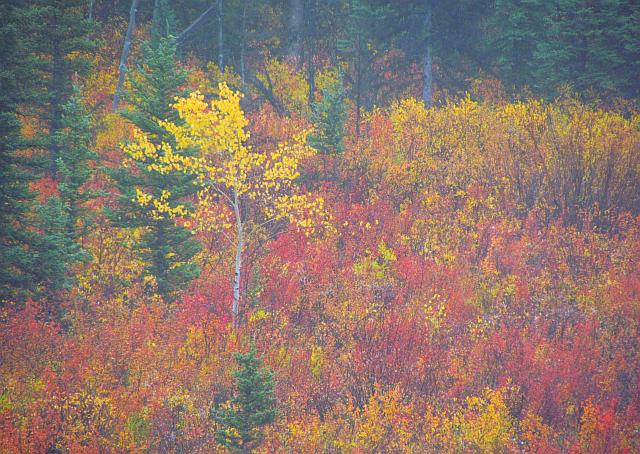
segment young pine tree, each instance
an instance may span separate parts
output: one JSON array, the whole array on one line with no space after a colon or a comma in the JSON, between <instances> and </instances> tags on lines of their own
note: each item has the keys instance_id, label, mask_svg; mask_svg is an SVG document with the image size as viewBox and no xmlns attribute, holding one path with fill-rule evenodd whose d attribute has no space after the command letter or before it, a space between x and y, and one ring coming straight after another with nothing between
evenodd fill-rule
<instances>
[{"instance_id":1,"label":"young pine tree","mask_svg":"<svg viewBox=\"0 0 640 454\"><path fill-rule=\"evenodd\" d=\"M175 223L170 217L157 212L152 205L143 206L138 203L138 190L159 199L168 196L167 204L176 204L199 189L193 184L195 176L176 172L163 174L148 168L150 162L137 161L129 167L124 166L109 172L120 194L120 208L107 214L115 225L122 228L142 228L144 232L136 248L146 263L145 275L153 278L156 293L167 302L173 302L181 289L199 274L199 267L193 262L193 258L200 249L200 244L186 228ZM124 95L129 104L122 114L128 119L156 146L164 142L174 145L175 138L155 121L159 119L179 122L172 105L175 97L184 94L181 88L188 74L176 65L176 44L173 38L161 38L145 44L143 50L143 60L130 77L131 89Z\"/></svg>"},{"instance_id":2,"label":"young pine tree","mask_svg":"<svg viewBox=\"0 0 640 454\"><path fill-rule=\"evenodd\" d=\"M57 195L49 198L43 203L36 206L36 211L38 215L36 227L40 233L37 238L37 252L35 258L34 272L38 285L35 295L44 301L47 311L47 316L53 320L62 321L64 313L60 305L61 293L71 288L75 281L71 268L75 264L86 262L90 260L90 256L68 231L69 221L69 216L62 198Z\"/></svg>"},{"instance_id":3,"label":"young pine tree","mask_svg":"<svg viewBox=\"0 0 640 454\"><path fill-rule=\"evenodd\" d=\"M322 98L319 102L315 102L313 106L312 120L315 128L314 133L309 138L309 144L323 154L341 154L344 150L345 122L347 118L347 107L345 101L345 92L343 83L341 78L338 78L322 90Z\"/></svg>"},{"instance_id":4,"label":"young pine tree","mask_svg":"<svg viewBox=\"0 0 640 454\"><path fill-rule=\"evenodd\" d=\"M82 205L97 195L84 187L93 172L92 164L97 158L97 154L90 149L91 133L91 117L83 103L79 88L74 86L73 95L62 108L61 128L57 133L55 137L59 151L57 162L58 172L58 187L61 201L65 211L66 229L69 239L76 241L86 230L89 219L89 213ZM78 226L79 221L82 221L82 227Z\"/></svg>"},{"instance_id":5,"label":"young pine tree","mask_svg":"<svg viewBox=\"0 0 640 454\"><path fill-rule=\"evenodd\" d=\"M41 283L39 294L47 301L49 317L60 320L63 314L58 304L60 292L72 287L74 280L71 269L75 264L88 262L92 256L81 246L80 239L86 230L89 213L83 207L84 203L94 198L95 194L83 187L92 174L91 164L98 156L90 149L91 135L91 117L83 103L78 87L74 86L72 95L62 107L59 129L53 138L58 151L57 166L58 195L50 197L46 202L37 206L38 217L39 245L36 272Z\"/></svg>"},{"instance_id":6,"label":"young pine tree","mask_svg":"<svg viewBox=\"0 0 640 454\"><path fill-rule=\"evenodd\" d=\"M241 452L249 452L260 444L262 437L261 428L275 421L278 415L273 394L273 374L262 366L261 360L256 357L255 351L251 350L245 354L237 353L235 359L241 367L234 375L236 380L237 392L227 408L212 411L213 418L219 422L222 427L216 432L215 440L232 451Z\"/></svg>"},{"instance_id":7,"label":"young pine tree","mask_svg":"<svg viewBox=\"0 0 640 454\"><path fill-rule=\"evenodd\" d=\"M36 172L37 160L24 158L20 152L34 143L27 142L20 132L20 124L17 114L17 105L27 106L34 100L30 93L38 91L37 75L38 59L34 56L41 42L33 41L34 35L27 33L27 39L23 34L24 19L59 13L57 7L46 8L39 2L32 10L19 1L13 1L0 4L0 16L4 19L0 27L0 59L2 63L0 70L0 186L0 272L0 305L10 301L19 301L29 296L44 297L51 315L60 314L56 304L59 291L70 287L72 280L68 269L71 264L88 257L77 244L75 236L70 234L68 205L78 206L82 198L71 195L77 190L60 181L61 197L52 197L43 204L34 204L34 195L29 189L29 182L37 178ZM60 105L60 120L56 134L52 137L42 134L51 143L56 142L56 148L65 148L59 160L72 173L78 170L78 175L67 175L67 181L77 180L81 185L87 176L81 169L85 165L87 149L78 154L78 148L86 145L83 129L89 122L86 112L76 110L72 101L65 121ZM72 137L83 137L73 141Z\"/></svg>"}]
</instances>

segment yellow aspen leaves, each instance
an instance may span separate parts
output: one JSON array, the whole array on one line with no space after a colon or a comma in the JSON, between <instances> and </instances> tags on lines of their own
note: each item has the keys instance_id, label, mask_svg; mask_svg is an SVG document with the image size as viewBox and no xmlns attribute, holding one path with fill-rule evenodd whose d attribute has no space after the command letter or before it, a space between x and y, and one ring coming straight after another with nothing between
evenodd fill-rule
<instances>
[{"instance_id":1,"label":"yellow aspen leaves","mask_svg":"<svg viewBox=\"0 0 640 454\"><path fill-rule=\"evenodd\" d=\"M202 188L198 196L198 215L194 227L199 230L209 231L231 227L230 210L218 207L219 203L232 207L236 198L249 200L259 207L263 217L274 220L284 219L309 234L313 231L314 219L326 218L323 199L295 192L293 182L299 177L301 162L315 154L314 150L306 145L308 131L302 131L270 152L258 150L247 143L250 136L246 128L249 123L240 106L241 94L233 91L224 83L219 83L218 96L208 101L201 93L195 92L184 98L177 98L174 107L178 113L181 123L158 120L158 124L172 134L175 139L175 147L165 142L158 146L152 143L139 131L135 132L133 141L123 149L131 160L148 163L147 169L163 173L178 171L195 175ZM184 205L169 206L169 195L155 198L138 189L135 201L144 206L151 205L158 216L178 217L188 215ZM195 155L188 151L198 150Z\"/></svg>"}]
</instances>

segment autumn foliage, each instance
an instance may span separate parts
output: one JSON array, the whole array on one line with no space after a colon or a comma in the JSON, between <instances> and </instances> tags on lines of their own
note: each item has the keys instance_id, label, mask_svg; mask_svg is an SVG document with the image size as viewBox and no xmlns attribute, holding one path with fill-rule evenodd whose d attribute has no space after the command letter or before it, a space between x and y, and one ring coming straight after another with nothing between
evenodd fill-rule
<instances>
[{"instance_id":1,"label":"autumn foliage","mask_svg":"<svg viewBox=\"0 0 640 454\"><path fill-rule=\"evenodd\" d=\"M92 259L72 269L76 285L57 296L62 316L50 317L46 300L11 301L0 307L0 452L223 452L221 419L212 416L235 402L236 353L254 350L273 374L276 407L253 446L257 452L463 452L632 453L640 450L640 113L603 108L566 97L555 101L458 98L430 108L411 96L365 113L357 136L351 104L342 153L320 154L306 142L312 130L303 77L284 62L268 60L266 69L280 75L274 92L292 112L283 116L266 102L244 113L240 94L223 83L206 91L191 80L191 94L174 100L180 121L155 120L176 140L155 145L123 119L98 111L99 128L94 148L107 168L144 161L151 172L194 174L197 192L181 205L137 191L137 203L192 230L203 247L194 258L201 272L170 305L149 290L143 261L133 248L145 229L112 227L102 210L118 203L108 177L98 169L87 184L101 193L84 207L95 215L94 224L81 238ZM86 96L99 99L114 74L96 70Z\"/></svg>"}]
</instances>

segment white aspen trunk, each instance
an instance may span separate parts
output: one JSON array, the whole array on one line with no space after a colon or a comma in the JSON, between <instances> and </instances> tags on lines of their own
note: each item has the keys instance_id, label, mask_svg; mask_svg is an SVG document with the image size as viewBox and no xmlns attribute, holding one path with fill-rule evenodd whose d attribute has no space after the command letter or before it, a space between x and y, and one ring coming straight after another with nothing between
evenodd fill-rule
<instances>
[{"instance_id":1,"label":"white aspen trunk","mask_svg":"<svg viewBox=\"0 0 640 454\"><path fill-rule=\"evenodd\" d=\"M131 45L132 34L135 27L135 17L139 2L139 0L132 0L127 31L119 65L119 74L113 101L112 108L113 112L117 111L121 89L124 83L124 79L126 71L126 64Z\"/></svg>"},{"instance_id":2,"label":"white aspen trunk","mask_svg":"<svg viewBox=\"0 0 640 454\"><path fill-rule=\"evenodd\" d=\"M236 219L237 231L236 252L234 272L233 295L232 316L232 320L234 328L238 326L239 320L240 294L241 284L242 259L242 255L244 243L244 237L243 226L239 204L239 198L236 190L234 190L234 212Z\"/></svg>"}]
</instances>

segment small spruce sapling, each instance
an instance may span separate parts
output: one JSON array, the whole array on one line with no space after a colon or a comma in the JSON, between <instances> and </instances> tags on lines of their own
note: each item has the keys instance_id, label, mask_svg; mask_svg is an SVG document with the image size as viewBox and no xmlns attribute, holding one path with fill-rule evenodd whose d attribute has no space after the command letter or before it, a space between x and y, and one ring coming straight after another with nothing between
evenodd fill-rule
<instances>
[{"instance_id":1,"label":"small spruce sapling","mask_svg":"<svg viewBox=\"0 0 640 454\"><path fill-rule=\"evenodd\" d=\"M252 350L244 354L238 353L234 356L241 369L234 373L237 389L235 395L223 409L212 409L211 415L221 426L215 435L216 442L235 452L249 452L261 444L263 436L261 428L275 421L279 417L273 392L273 374L269 370L262 366L262 361L256 357L256 351Z\"/></svg>"}]
</instances>

